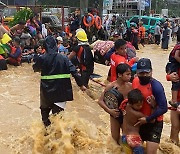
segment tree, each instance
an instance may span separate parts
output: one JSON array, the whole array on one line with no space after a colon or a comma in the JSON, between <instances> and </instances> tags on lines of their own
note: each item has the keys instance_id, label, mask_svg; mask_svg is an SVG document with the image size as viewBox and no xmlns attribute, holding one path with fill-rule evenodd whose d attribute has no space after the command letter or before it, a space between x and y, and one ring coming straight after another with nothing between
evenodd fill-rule
<instances>
[{"instance_id":1,"label":"tree","mask_svg":"<svg viewBox=\"0 0 180 154\"><path fill-rule=\"evenodd\" d=\"M152 9L155 10L156 14L161 14L161 10L164 9L168 9L169 11L169 16L179 16L180 12L180 8L179 10L180 5L180 1L178 0L152 0Z\"/></svg>"}]
</instances>

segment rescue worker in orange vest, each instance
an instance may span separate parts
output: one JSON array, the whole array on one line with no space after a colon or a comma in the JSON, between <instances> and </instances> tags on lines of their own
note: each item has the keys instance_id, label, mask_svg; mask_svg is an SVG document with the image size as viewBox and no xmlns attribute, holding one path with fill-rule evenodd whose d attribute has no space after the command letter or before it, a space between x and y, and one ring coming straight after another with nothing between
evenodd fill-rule
<instances>
[{"instance_id":1,"label":"rescue worker in orange vest","mask_svg":"<svg viewBox=\"0 0 180 154\"><path fill-rule=\"evenodd\" d=\"M8 59L7 60L8 64L16 66L19 66L21 62L21 56L22 52L20 46L20 38L19 37L15 37L13 41L13 45L15 45L11 47L11 53L8 53Z\"/></svg>"},{"instance_id":2,"label":"rescue worker in orange vest","mask_svg":"<svg viewBox=\"0 0 180 154\"><path fill-rule=\"evenodd\" d=\"M2 55L0 55L0 70L7 70L7 65L6 61Z\"/></svg>"},{"instance_id":3,"label":"rescue worker in orange vest","mask_svg":"<svg viewBox=\"0 0 180 154\"><path fill-rule=\"evenodd\" d=\"M142 22L140 22L139 25L139 36L140 42L144 48L145 35L146 30L145 27L144 27Z\"/></svg>"},{"instance_id":4,"label":"rescue worker in orange vest","mask_svg":"<svg viewBox=\"0 0 180 154\"><path fill-rule=\"evenodd\" d=\"M115 51L116 49L115 53L112 54L110 59L111 67L111 76L110 74L111 78L110 81L112 82L116 80L117 79L116 68L118 64L122 63L126 63L131 66L137 61L138 61L138 57L132 58L129 62L128 59L126 51L126 41L122 39L120 39L116 41L115 44Z\"/></svg>"},{"instance_id":5,"label":"rescue worker in orange vest","mask_svg":"<svg viewBox=\"0 0 180 154\"><path fill-rule=\"evenodd\" d=\"M150 59L145 58L141 58L137 63L137 77L133 81L132 85L134 90L135 88L139 89L142 93L145 99L144 100L143 105L141 109L141 112L146 116L141 118L140 118L136 124L134 125L140 125L140 132L139 132L142 139L142 140L147 142L146 147L147 154L156 154L160 141L162 131L163 127L163 114L167 112L167 102L163 87L161 83L152 77L152 68ZM152 110L154 110L153 112L152 114Z\"/></svg>"},{"instance_id":6,"label":"rescue worker in orange vest","mask_svg":"<svg viewBox=\"0 0 180 154\"><path fill-rule=\"evenodd\" d=\"M69 59L72 59L75 55L77 59L79 64L79 68L80 70L81 76L83 83L84 86L88 87L88 83L90 78L90 76L93 72L94 68L94 60L93 55L91 51L91 49L88 42L87 36L85 31L81 29L77 31L76 36L78 41L78 45L73 48L71 53L68 55Z\"/></svg>"}]
</instances>

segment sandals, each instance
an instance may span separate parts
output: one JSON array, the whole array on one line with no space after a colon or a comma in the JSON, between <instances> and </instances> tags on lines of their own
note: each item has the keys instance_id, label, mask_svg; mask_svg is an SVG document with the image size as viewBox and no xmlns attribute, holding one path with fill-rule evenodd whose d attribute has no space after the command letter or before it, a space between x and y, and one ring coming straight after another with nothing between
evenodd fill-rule
<instances>
[{"instance_id":1,"label":"sandals","mask_svg":"<svg viewBox=\"0 0 180 154\"><path fill-rule=\"evenodd\" d=\"M169 101L169 103L172 107L177 108L180 104L180 102L172 103L172 101Z\"/></svg>"}]
</instances>

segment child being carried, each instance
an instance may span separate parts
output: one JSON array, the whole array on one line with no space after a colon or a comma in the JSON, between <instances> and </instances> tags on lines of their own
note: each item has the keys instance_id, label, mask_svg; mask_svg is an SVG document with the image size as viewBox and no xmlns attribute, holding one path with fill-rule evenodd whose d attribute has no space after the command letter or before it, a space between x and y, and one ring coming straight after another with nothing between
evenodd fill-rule
<instances>
[{"instance_id":1,"label":"child being carried","mask_svg":"<svg viewBox=\"0 0 180 154\"><path fill-rule=\"evenodd\" d=\"M128 93L128 101L127 99L123 102L121 103L120 108L122 111L124 116L123 121L123 131L122 142L124 149L125 153L130 153L125 149L126 145L130 146L132 149L133 153L139 154L143 154L144 153L144 149L142 145L142 140L139 133L139 125L135 126L139 118L144 117L145 117L144 114L141 113L140 110L142 108L143 102L143 96L140 90L136 89L134 89Z\"/></svg>"}]
</instances>

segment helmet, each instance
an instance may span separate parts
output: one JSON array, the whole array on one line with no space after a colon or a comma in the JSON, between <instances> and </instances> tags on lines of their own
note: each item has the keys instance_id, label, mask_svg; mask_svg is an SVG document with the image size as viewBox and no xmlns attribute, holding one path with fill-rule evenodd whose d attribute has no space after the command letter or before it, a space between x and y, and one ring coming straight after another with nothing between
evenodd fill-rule
<instances>
[{"instance_id":1,"label":"helmet","mask_svg":"<svg viewBox=\"0 0 180 154\"><path fill-rule=\"evenodd\" d=\"M88 41L86 32L82 30L81 30L76 33L76 37L77 37L79 41L86 42Z\"/></svg>"}]
</instances>

